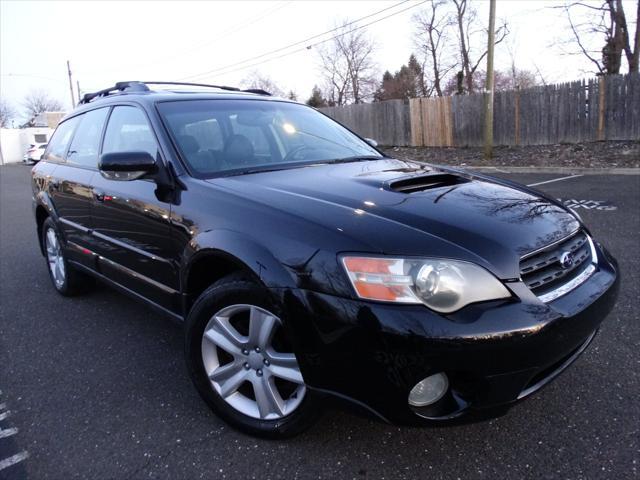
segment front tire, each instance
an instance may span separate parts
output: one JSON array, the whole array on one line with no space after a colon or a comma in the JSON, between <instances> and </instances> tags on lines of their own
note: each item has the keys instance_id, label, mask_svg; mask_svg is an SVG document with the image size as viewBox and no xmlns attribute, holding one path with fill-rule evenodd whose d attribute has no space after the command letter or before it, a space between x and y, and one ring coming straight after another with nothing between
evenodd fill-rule
<instances>
[{"instance_id":1,"label":"front tire","mask_svg":"<svg viewBox=\"0 0 640 480\"><path fill-rule=\"evenodd\" d=\"M306 387L295 356L286 336L283 323L279 317L266 289L252 281L233 275L217 282L206 290L195 303L186 321L185 348L187 367L198 392L213 411L229 424L249 434L270 438L281 438L293 436L308 428L317 418L319 411L315 395Z\"/></svg>"},{"instance_id":2,"label":"front tire","mask_svg":"<svg viewBox=\"0 0 640 480\"><path fill-rule=\"evenodd\" d=\"M94 282L92 278L71 266L67 260L59 231L51 217L48 217L43 223L41 240L47 263L47 269L53 285L57 292L64 296L73 296L85 292Z\"/></svg>"}]
</instances>

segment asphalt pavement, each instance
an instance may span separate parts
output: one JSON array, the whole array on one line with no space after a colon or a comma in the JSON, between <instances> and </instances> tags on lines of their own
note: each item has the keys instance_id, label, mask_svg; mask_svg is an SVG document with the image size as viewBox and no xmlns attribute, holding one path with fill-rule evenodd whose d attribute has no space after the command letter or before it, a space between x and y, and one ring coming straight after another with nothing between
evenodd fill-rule
<instances>
[{"instance_id":1,"label":"asphalt pavement","mask_svg":"<svg viewBox=\"0 0 640 480\"><path fill-rule=\"evenodd\" d=\"M28 167L21 165L0 167L0 478L66 479L153 478L352 478L356 479L401 478L638 478L640 466L640 242L640 175L591 175L555 180L568 175L495 173L531 185L570 203L591 228L594 236L611 250L621 265L622 287L618 304L585 354L552 384L497 419L475 424L437 428L396 427L332 406L315 427L300 436L286 441L262 441L233 431L207 409L190 383L183 360L181 326L104 286L82 297L70 299L59 296L50 284L44 259L39 253L32 210Z\"/></svg>"}]
</instances>

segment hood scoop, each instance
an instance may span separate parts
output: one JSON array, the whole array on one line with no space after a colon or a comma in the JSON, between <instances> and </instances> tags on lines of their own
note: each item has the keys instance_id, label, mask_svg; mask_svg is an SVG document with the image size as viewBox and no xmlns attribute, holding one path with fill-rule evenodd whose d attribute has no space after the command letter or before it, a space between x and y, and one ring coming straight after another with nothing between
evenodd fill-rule
<instances>
[{"instance_id":1,"label":"hood scoop","mask_svg":"<svg viewBox=\"0 0 640 480\"><path fill-rule=\"evenodd\" d=\"M389 182L388 189L401 193L409 194L433 189L453 186L468 182L469 180L463 177L454 174L445 173L415 176Z\"/></svg>"}]
</instances>

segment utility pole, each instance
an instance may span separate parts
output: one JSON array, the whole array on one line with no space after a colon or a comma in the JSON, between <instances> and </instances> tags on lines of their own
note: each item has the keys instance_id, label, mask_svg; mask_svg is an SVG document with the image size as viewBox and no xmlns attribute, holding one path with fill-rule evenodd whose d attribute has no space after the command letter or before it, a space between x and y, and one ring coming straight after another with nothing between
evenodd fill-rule
<instances>
[{"instance_id":1,"label":"utility pole","mask_svg":"<svg viewBox=\"0 0 640 480\"><path fill-rule=\"evenodd\" d=\"M77 91L77 93L78 105L81 101L81 94L79 80L76 81Z\"/></svg>"},{"instance_id":2,"label":"utility pole","mask_svg":"<svg viewBox=\"0 0 640 480\"><path fill-rule=\"evenodd\" d=\"M494 57L495 35L495 20L496 0L490 0L490 10L488 36L487 63L486 81L484 97L485 102L485 114L484 118L485 122L484 129L484 157L488 159L492 158L493 152L493 115L494 93Z\"/></svg>"},{"instance_id":3,"label":"utility pole","mask_svg":"<svg viewBox=\"0 0 640 480\"><path fill-rule=\"evenodd\" d=\"M72 73L70 67L70 63L67 59L67 67L68 71L69 83L71 98L71 107L74 108L75 106L75 99L73 89Z\"/></svg>"}]
</instances>

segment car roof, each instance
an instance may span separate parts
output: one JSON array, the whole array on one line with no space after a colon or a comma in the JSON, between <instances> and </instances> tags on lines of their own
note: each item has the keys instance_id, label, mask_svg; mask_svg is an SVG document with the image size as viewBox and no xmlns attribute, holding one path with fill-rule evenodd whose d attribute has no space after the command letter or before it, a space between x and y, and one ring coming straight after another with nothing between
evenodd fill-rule
<instances>
[{"instance_id":1,"label":"car roof","mask_svg":"<svg viewBox=\"0 0 640 480\"><path fill-rule=\"evenodd\" d=\"M103 98L98 98L88 103L80 104L72 111L61 120L62 121L81 113L100 107L129 101L149 106L158 102L181 100L239 100L272 101L292 103L301 103L293 100L246 92L211 92L180 90L154 90L146 92L133 92L129 93L125 92L112 94Z\"/></svg>"}]
</instances>

